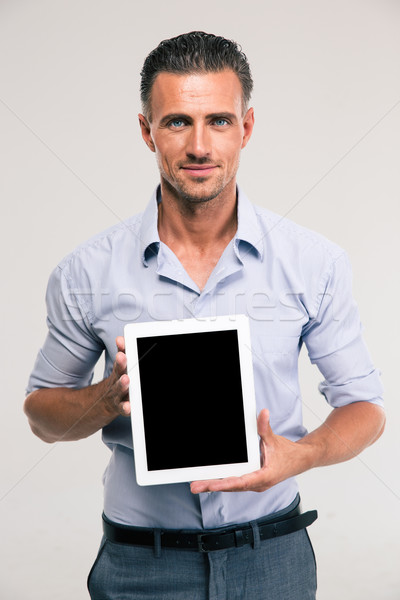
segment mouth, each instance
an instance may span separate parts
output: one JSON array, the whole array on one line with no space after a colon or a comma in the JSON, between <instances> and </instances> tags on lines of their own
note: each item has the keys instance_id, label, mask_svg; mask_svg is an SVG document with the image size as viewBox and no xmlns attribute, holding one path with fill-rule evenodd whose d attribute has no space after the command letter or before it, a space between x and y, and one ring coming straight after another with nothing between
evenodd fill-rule
<instances>
[{"instance_id":1,"label":"mouth","mask_svg":"<svg viewBox=\"0 0 400 600\"><path fill-rule=\"evenodd\" d=\"M211 174L217 167L213 165L186 165L180 168L185 171L188 174L194 177L205 177Z\"/></svg>"}]
</instances>

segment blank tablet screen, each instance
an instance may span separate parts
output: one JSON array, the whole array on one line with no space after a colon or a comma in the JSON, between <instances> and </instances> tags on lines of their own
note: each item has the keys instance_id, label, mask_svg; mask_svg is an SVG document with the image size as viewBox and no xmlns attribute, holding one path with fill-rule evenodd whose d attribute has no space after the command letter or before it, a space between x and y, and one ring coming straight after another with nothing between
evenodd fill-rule
<instances>
[{"instance_id":1,"label":"blank tablet screen","mask_svg":"<svg viewBox=\"0 0 400 600\"><path fill-rule=\"evenodd\" d=\"M143 337L137 337L138 362L143 410L147 465L148 471L247 462L247 454L237 330L220 330L214 331Z\"/></svg>"}]
</instances>

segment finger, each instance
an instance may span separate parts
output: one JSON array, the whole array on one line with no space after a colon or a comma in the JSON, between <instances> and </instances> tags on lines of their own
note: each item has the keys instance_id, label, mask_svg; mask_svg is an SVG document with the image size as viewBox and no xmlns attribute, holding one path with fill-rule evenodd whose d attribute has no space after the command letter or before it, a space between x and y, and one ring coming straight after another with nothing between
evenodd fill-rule
<instances>
[{"instance_id":1,"label":"finger","mask_svg":"<svg viewBox=\"0 0 400 600\"><path fill-rule=\"evenodd\" d=\"M257 421L257 427L259 435L266 444L270 438L274 435L270 425L270 415L268 409L263 409L259 414Z\"/></svg>"},{"instance_id":2,"label":"finger","mask_svg":"<svg viewBox=\"0 0 400 600\"><path fill-rule=\"evenodd\" d=\"M205 492L212 492L223 491L227 492L255 490L256 491L261 488L265 489L265 484L262 479L263 475L261 470L238 477L231 477L220 479L197 481L191 483L191 492L195 494Z\"/></svg>"},{"instance_id":3,"label":"finger","mask_svg":"<svg viewBox=\"0 0 400 600\"><path fill-rule=\"evenodd\" d=\"M115 358L115 362L118 374L121 375L127 372L127 360L126 355L122 352L118 352Z\"/></svg>"},{"instance_id":4,"label":"finger","mask_svg":"<svg viewBox=\"0 0 400 600\"><path fill-rule=\"evenodd\" d=\"M195 481L190 484L191 493L195 494L214 491L220 491L219 487L221 482L225 480L203 480L201 481ZM228 478L231 479L233 478Z\"/></svg>"},{"instance_id":5,"label":"finger","mask_svg":"<svg viewBox=\"0 0 400 600\"><path fill-rule=\"evenodd\" d=\"M119 352L125 352L125 340L123 336L117 336L116 338L116 342L117 348Z\"/></svg>"},{"instance_id":6,"label":"finger","mask_svg":"<svg viewBox=\"0 0 400 600\"><path fill-rule=\"evenodd\" d=\"M128 374L124 374L111 384L107 392L107 396L106 400L112 402L119 410L121 402L128 400L129 386L130 380Z\"/></svg>"},{"instance_id":7,"label":"finger","mask_svg":"<svg viewBox=\"0 0 400 600\"><path fill-rule=\"evenodd\" d=\"M117 383L119 389L118 391L119 395L123 396L127 394L129 390L130 378L125 372L119 379Z\"/></svg>"},{"instance_id":8,"label":"finger","mask_svg":"<svg viewBox=\"0 0 400 600\"><path fill-rule=\"evenodd\" d=\"M121 413L123 416L130 416L131 412L131 405L129 401L125 401L120 403L120 407Z\"/></svg>"},{"instance_id":9,"label":"finger","mask_svg":"<svg viewBox=\"0 0 400 600\"><path fill-rule=\"evenodd\" d=\"M115 402L117 405L118 411L124 416L129 416L131 412L129 397L129 386L130 380L128 374L123 374L119 379L115 385L115 391L116 393L115 398Z\"/></svg>"}]
</instances>

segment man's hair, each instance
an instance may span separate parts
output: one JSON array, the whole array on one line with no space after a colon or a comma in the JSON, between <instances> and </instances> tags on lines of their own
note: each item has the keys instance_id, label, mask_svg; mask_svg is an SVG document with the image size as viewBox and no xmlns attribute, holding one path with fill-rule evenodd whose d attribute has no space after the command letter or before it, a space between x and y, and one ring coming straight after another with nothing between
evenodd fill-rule
<instances>
[{"instance_id":1,"label":"man's hair","mask_svg":"<svg viewBox=\"0 0 400 600\"><path fill-rule=\"evenodd\" d=\"M143 110L146 117L151 121L151 93L154 82L159 73L164 72L178 74L185 74L215 72L220 72L224 70L232 70L238 77L242 87L243 111L247 109L253 87L253 83L250 68L246 56L239 45L234 41L200 31L193 31L170 39L163 40L146 58L141 72L141 98Z\"/></svg>"}]
</instances>

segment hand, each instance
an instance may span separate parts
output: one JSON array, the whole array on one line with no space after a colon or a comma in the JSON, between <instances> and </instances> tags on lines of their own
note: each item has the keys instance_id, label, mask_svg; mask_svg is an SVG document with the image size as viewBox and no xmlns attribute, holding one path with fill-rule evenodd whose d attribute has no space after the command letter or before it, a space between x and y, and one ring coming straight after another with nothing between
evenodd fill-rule
<instances>
[{"instance_id":1,"label":"hand","mask_svg":"<svg viewBox=\"0 0 400 600\"><path fill-rule=\"evenodd\" d=\"M103 399L108 409L116 416L118 415L129 416L131 412L131 408L129 400L129 386L130 380L127 374L127 361L125 353L125 339L121 336L116 337L116 343L118 351L116 356L111 375L105 380L106 386L103 395Z\"/></svg>"},{"instance_id":2,"label":"hand","mask_svg":"<svg viewBox=\"0 0 400 600\"><path fill-rule=\"evenodd\" d=\"M269 424L269 413L268 409L263 409L258 416L257 425L260 438L261 468L254 472L238 477L192 482L191 487L192 493L219 491L251 491L262 492L282 481L301 472L299 459L302 454L302 447L286 438L274 434Z\"/></svg>"}]
</instances>

